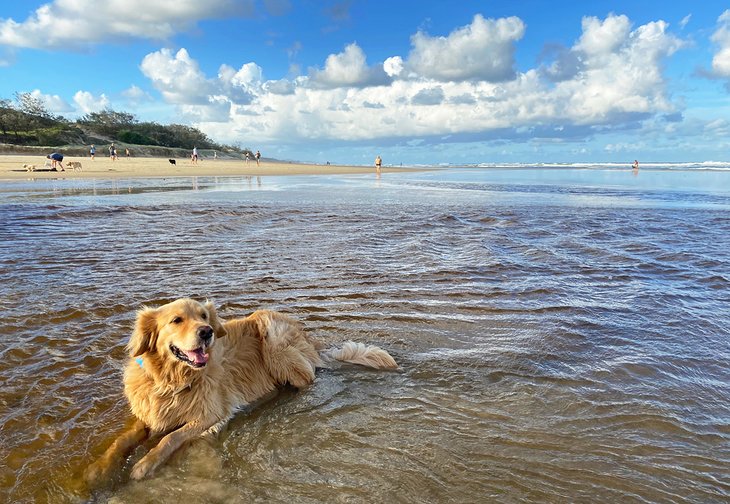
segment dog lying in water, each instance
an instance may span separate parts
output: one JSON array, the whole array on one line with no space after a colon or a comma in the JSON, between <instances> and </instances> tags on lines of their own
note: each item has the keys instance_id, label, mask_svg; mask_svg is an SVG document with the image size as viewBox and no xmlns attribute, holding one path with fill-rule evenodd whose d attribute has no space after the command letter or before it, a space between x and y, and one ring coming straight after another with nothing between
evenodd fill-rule
<instances>
[{"instance_id":1,"label":"dog lying in water","mask_svg":"<svg viewBox=\"0 0 730 504\"><path fill-rule=\"evenodd\" d=\"M396 369L398 364L384 349L348 341L339 349L324 350L322 344L304 332L301 324L287 315L275 311L259 310L245 318L223 321L219 319L212 302L201 303L191 299L180 299L155 309L146 307L138 312L134 331L127 346L130 356L124 375L124 391L137 422L111 445L100 459L87 468L85 476L90 483L108 477L115 466L120 465L131 450L151 435L162 435L160 442L132 467L131 478L141 479L151 474L185 443L207 433L218 433L239 408L267 396L283 385L289 384L298 388L306 387L314 381L316 368L333 359L380 369Z\"/></svg>"}]
</instances>

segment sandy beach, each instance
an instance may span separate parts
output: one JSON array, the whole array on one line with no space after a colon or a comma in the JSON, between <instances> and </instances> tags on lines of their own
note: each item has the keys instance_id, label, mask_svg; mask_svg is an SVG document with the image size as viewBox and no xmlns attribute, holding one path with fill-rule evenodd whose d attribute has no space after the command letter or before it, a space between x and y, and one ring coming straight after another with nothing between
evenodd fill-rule
<instances>
[{"instance_id":1,"label":"sandy beach","mask_svg":"<svg viewBox=\"0 0 730 504\"><path fill-rule=\"evenodd\" d=\"M65 157L63 162L66 171L49 171L44 168L45 157L24 154L26 155L0 155L0 179L9 180L15 179L22 180L30 178L49 179L62 177L70 179L109 178L126 178L208 176L316 175L329 174L365 174L376 172L374 167L360 166L324 165L262 160L259 166L253 161L222 159L204 159L193 165L189 159L177 159L174 166L167 159L148 157L121 157L114 161L107 157L97 156L93 161L88 157ZM82 166L81 170L74 171L70 169L68 163L73 161L80 162ZM384 167L382 172L405 171L409 168L395 167ZM30 172L23 165L36 165L36 171Z\"/></svg>"}]
</instances>

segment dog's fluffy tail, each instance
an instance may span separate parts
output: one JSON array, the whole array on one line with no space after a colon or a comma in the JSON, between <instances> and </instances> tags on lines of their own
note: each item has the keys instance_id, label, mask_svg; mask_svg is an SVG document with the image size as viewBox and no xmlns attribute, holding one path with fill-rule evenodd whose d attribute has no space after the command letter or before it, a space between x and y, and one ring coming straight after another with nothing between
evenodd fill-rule
<instances>
[{"instance_id":1,"label":"dog's fluffy tail","mask_svg":"<svg viewBox=\"0 0 730 504\"><path fill-rule=\"evenodd\" d=\"M339 348L325 350L320 354L324 361L330 361L334 360L356 364L378 369L396 369L398 366L396 362L388 352L376 346L368 345L351 341L347 341Z\"/></svg>"}]
</instances>

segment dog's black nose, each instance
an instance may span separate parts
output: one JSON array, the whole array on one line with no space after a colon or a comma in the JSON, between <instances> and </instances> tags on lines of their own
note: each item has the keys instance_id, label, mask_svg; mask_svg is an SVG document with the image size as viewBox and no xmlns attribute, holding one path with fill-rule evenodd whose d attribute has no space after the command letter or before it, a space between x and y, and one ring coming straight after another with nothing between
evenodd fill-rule
<instances>
[{"instance_id":1,"label":"dog's black nose","mask_svg":"<svg viewBox=\"0 0 730 504\"><path fill-rule=\"evenodd\" d=\"M197 331L197 335L202 341L206 342L211 340L213 336L213 329L209 326L201 326Z\"/></svg>"}]
</instances>

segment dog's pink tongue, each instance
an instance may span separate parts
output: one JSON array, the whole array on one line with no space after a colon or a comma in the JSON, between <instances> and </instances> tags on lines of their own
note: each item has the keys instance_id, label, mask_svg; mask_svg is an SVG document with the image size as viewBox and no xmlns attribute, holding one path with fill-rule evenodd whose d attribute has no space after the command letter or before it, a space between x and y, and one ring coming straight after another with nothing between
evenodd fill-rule
<instances>
[{"instance_id":1,"label":"dog's pink tongue","mask_svg":"<svg viewBox=\"0 0 730 504\"><path fill-rule=\"evenodd\" d=\"M201 347L197 349L192 351L186 351L184 352L188 358L188 359L197 364L206 364L209 358L209 354L205 353Z\"/></svg>"}]
</instances>

